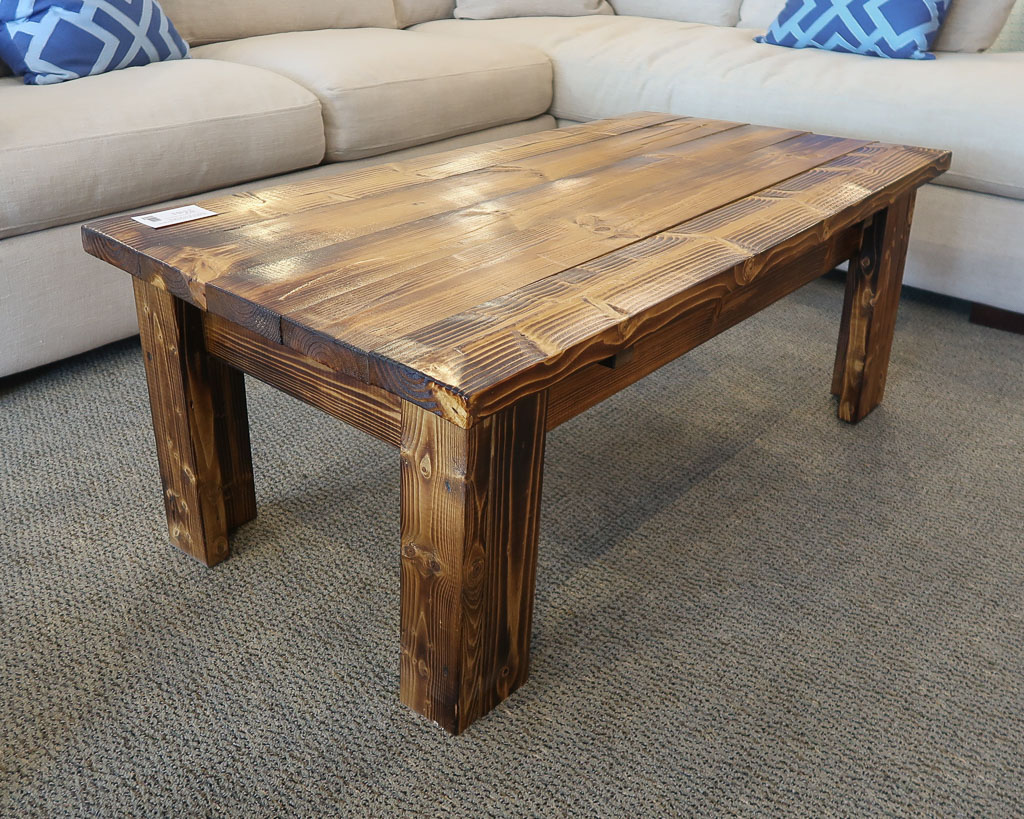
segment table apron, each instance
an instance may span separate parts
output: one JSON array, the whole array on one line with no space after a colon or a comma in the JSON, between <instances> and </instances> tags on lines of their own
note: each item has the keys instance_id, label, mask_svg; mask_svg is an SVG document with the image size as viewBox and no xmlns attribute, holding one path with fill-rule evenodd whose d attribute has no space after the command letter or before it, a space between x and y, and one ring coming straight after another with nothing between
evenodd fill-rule
<instances>
[{"instance_id":1,"label":"table apron","mask_svg":"<svg viewBox=\"0 0 1024 819\"><path fill-rule=\"evenodd\" d=\"M397 448L401 442L401 399L384 390L335 371L311 357L268 339L235 323L211 313L204 313L204 327L207 350L212 356Z\"/></svg>"},{"instance_id":2,"label":"table apron","mask_svg":"<svg viewBox=\"0 0 1024 819\"><path fill-rule=\"evenodd\" d=\"M803 254L788 260L760 273L753 282L727 291L725 296L696 300L692 306L657 330L641 338L628 348L629 355L618 354L613 362L603 361L583 367L550 387L548 430L553 429L681 356L847 261L857 252L861 239L864 224L857 223ZM709 287L708 293L717 292Z\"/></svg>"}]
</instances>

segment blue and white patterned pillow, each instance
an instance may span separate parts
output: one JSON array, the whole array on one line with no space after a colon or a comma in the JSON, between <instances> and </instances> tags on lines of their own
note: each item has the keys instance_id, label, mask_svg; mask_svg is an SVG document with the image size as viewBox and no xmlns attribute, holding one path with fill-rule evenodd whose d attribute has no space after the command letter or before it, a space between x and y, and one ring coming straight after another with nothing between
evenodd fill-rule
<instances>
[{"instance_id":1,"label":"blue and white patterned pillow","mask_svg":"<svg viewBox=\"0 0 1024 819\"><path fill-rule=\"evenodd\" d=\"M950 4L950 0L787 0L786 4L765 35L754 38L759 42L794 48L815 48L832 51L899 59L934 59L934 55L928 53L937 36Z\"/></svg>"},{"instance_id":2,"label":"blue and white patterned pillow","mask_svg":"<svg viewBox=\"0 0 1024 819\"><path fill-rule=\"evenodd\" d=\"M10 66L16 74L23 75L26 84L45 85L158 61L185 58L188 54L188 48L156 0L0 0L0 58Z\"/></svg>"}]
</instances>

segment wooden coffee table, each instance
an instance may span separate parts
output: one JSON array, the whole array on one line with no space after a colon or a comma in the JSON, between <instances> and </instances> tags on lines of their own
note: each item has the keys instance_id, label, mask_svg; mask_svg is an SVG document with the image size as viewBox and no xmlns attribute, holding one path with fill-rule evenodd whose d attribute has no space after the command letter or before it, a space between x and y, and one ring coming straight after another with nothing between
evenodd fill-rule
<instances>
[{"instance_id":1,"label":"wooden coffee table","mask_svg":"<svg viewBox=\"0 0 1024 819\"><path fill-rule=\"evenodd\" d=\"M133 275L171 541L209 566L228 556L228 531L256 516L243 371L401 449L401 701L457 733L513 692L527 678L545 435L550 430L847 260L851 260L832 387L841 419L856 423L882 399L916 189L948 168L950 153L815 135L796 131L646 112L199 203L219 215L157 230L119 216L83 228L86 250Z\"/></svg>"}]
</instances>

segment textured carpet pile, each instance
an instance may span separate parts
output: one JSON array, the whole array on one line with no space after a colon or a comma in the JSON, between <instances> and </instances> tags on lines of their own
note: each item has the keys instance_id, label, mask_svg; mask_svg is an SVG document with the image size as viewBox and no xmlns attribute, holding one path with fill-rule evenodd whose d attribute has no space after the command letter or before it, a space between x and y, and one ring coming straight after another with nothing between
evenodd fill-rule
<instances>
[{"instance_id":1,"label":"textured carpet pile","mask_svg":"<svg viewBox=\"0 0 1024 819\"><path fill-rule=\"evenodd\" d=\"M842 286L828 280L814 284L549 435L530 682L456 740L398 704L398 457L389 448L254 381L248 383L260 515L234 536L230 560L210 571L167 546L141 358L135 341L120 343L30 375L0 382L0 816L379 816L954 815L1021 815L1024 805L1024 338L971 326L955 306L910 296L903 304L885 405L856 428L837 422L829 387Z\"/></svg>"}]
</instances>

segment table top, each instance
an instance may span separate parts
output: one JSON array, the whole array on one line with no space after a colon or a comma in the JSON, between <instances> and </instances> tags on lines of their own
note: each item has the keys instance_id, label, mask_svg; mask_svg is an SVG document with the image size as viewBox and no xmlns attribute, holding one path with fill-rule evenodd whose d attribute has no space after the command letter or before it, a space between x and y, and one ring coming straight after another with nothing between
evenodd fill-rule
<instances>
[{"instance_id":1,"label":"table top","mask_svg":"<svg viewBox=\"0 0 1024 819\"><path fill-rule=\"evenodd\" d=\"M949 152L811 134L807 132L653 113L640 113L265 189L197 201L217 216L155 230L123 216L98 220L82 229L86 250L207 310L346 373L426 406L436 401L457 417L481 417L588 364L607 358L683 314L692 293L715 297L699 286L729 270L743 283L797 249L861 221L949 168Z\"/></svg>"}]
</instances>

